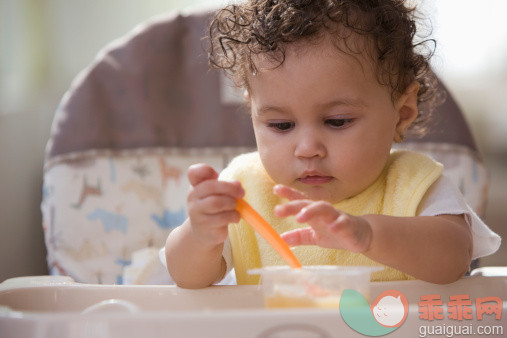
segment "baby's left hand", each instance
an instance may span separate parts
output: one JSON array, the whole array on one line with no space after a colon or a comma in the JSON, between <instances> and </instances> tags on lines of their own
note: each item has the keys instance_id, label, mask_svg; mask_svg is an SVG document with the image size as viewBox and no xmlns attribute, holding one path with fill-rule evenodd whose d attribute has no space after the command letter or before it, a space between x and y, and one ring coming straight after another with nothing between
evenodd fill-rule
<instances>
[{"instance_id":1,"label":"baby's left hand","mask_svg":"<svg viewBox=\"0 0 507 338\"><path fill-rule=\"evenodd\" d=\"M302 193L296 190L283 185L278 185L274 187L274 193L283 198L289 199L289 202L276 206L274 211L276 216L282 218L290 216L295 216L296 220L301 223L308 223L311 227L301 228L286 232L280 236L286 241L289 246L308 245L316 245L327 248L344 249L354 252L364 253L369 249L372 238L372 231L370 223L364 218L360 216L353 216L336 209L329 203L325 201L314 201L309 199Z\"/></svg>"}]
</instances>

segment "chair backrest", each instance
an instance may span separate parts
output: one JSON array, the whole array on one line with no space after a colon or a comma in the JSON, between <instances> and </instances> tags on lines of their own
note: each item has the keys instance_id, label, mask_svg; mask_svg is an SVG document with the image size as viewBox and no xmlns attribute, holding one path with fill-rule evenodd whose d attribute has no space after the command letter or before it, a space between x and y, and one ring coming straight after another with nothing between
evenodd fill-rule
<instances>
[{"instance_id":1,"label":"chair backrest","mask_svg":"<svg viewBox=\"0 0 507 338\"><path fill-rule=\"evenodd\" d=\"M97 55L96 60L77 77L62 101L56 113L47 150L47 161L51 162L72 153L90 150L111 150L153 147L171 147L186 148L199 147L254 146L255 142L248 116L237 111L242 108L238 101L230 98L231 89L219 72L209 70L207 59L201 40L206 31L209 12L186 15L176 12L153 19L139 26L126 36L113 42Z\"/></svg>"},{"instance_id":2,"label":"chair backrest","mask_svg":"<svg viewBox=\"0 0 507 338\"><path fill-rule=\"evenodd\" d=\"M123 268L132 263L132 253L147 247L162 247L170 231L186 218L186 196L189 184L186 178L186 167L197 162L208 162L220 171L232 156L255 148L255 141L249 117L239 95L217 71L210 71L202 42L209 20L210 10L188 14L172 12L147 21L122 38L113 42L100 52L92 64L77 76L56 111L46 152L42 209L49 268L53 274L71 275L76 281L91 283L123 283ZM465 161L479 170L474 171L477 185L484 189L484 176L480 158L467 125L451 96L439 110L445 121L421 140L409 140L405 145L429 153L456 170L461 168L451 165ZM481 208L482 199L474 205Z\"/></svg>"}]
</instances>

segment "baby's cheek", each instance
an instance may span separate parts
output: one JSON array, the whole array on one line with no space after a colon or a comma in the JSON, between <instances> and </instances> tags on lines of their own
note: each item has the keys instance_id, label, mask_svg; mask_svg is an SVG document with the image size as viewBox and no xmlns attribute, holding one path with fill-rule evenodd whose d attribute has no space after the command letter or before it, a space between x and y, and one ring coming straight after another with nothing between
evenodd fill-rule
<instances>
[{"instance_id":1,"label":"baby's cheek","mask_svg":"<svg viewBox=\"0 0 507 338\"><path fill-rule=\"evenodd\" d=\"M266 164L263 164L264 168L265 168L268 175L276 184L282 184L294 188L294 179L291 179L293 176L290 169L290 165L282 166L279 159L274 158L270 160L266 160Z\"/></svg>"}]
</instances>

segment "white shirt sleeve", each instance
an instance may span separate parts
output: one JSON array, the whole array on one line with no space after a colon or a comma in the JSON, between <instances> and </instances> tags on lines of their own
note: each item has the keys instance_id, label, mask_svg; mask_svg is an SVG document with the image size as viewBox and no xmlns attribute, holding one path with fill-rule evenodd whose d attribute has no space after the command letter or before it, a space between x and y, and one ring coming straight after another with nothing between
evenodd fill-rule
<instances>
[{"instance_id":1,"label":"white shirt sleeve","mask_svg":"<svg viewBox=\"0 0 507 338\"><path fill-rule=\"evenodd\" d=\"M471 228L473 239L473 250L472 259L474 259L492 254L498 250L500 246L501 240L500 236L493 232L480 218L465 201L463 196L459 190L450 179L443 175L428 189L419 206L416 215L421 216L433 216L445 214L456 215L464 214L467 222Z\"/></svg>"}]
</instances>

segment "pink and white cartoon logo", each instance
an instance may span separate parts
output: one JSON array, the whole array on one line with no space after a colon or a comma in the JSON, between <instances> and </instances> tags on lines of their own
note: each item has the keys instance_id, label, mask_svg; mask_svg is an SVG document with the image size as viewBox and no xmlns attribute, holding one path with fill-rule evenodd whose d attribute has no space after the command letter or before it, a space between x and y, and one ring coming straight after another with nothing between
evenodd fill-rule
<instances>
[{"instance_id":1,"label":"pink and white cartoon logo","mask_svg":"<svg viewBox=\"0 0 507 338\"><path fill-rule=\"evenodd\" d=\"M398 327L402 325L408 314L408 300L404 294L396 290L388 290L380 294L371 305L371 310L376 321L384 327Z\"/></svg>"}]
</instances>

